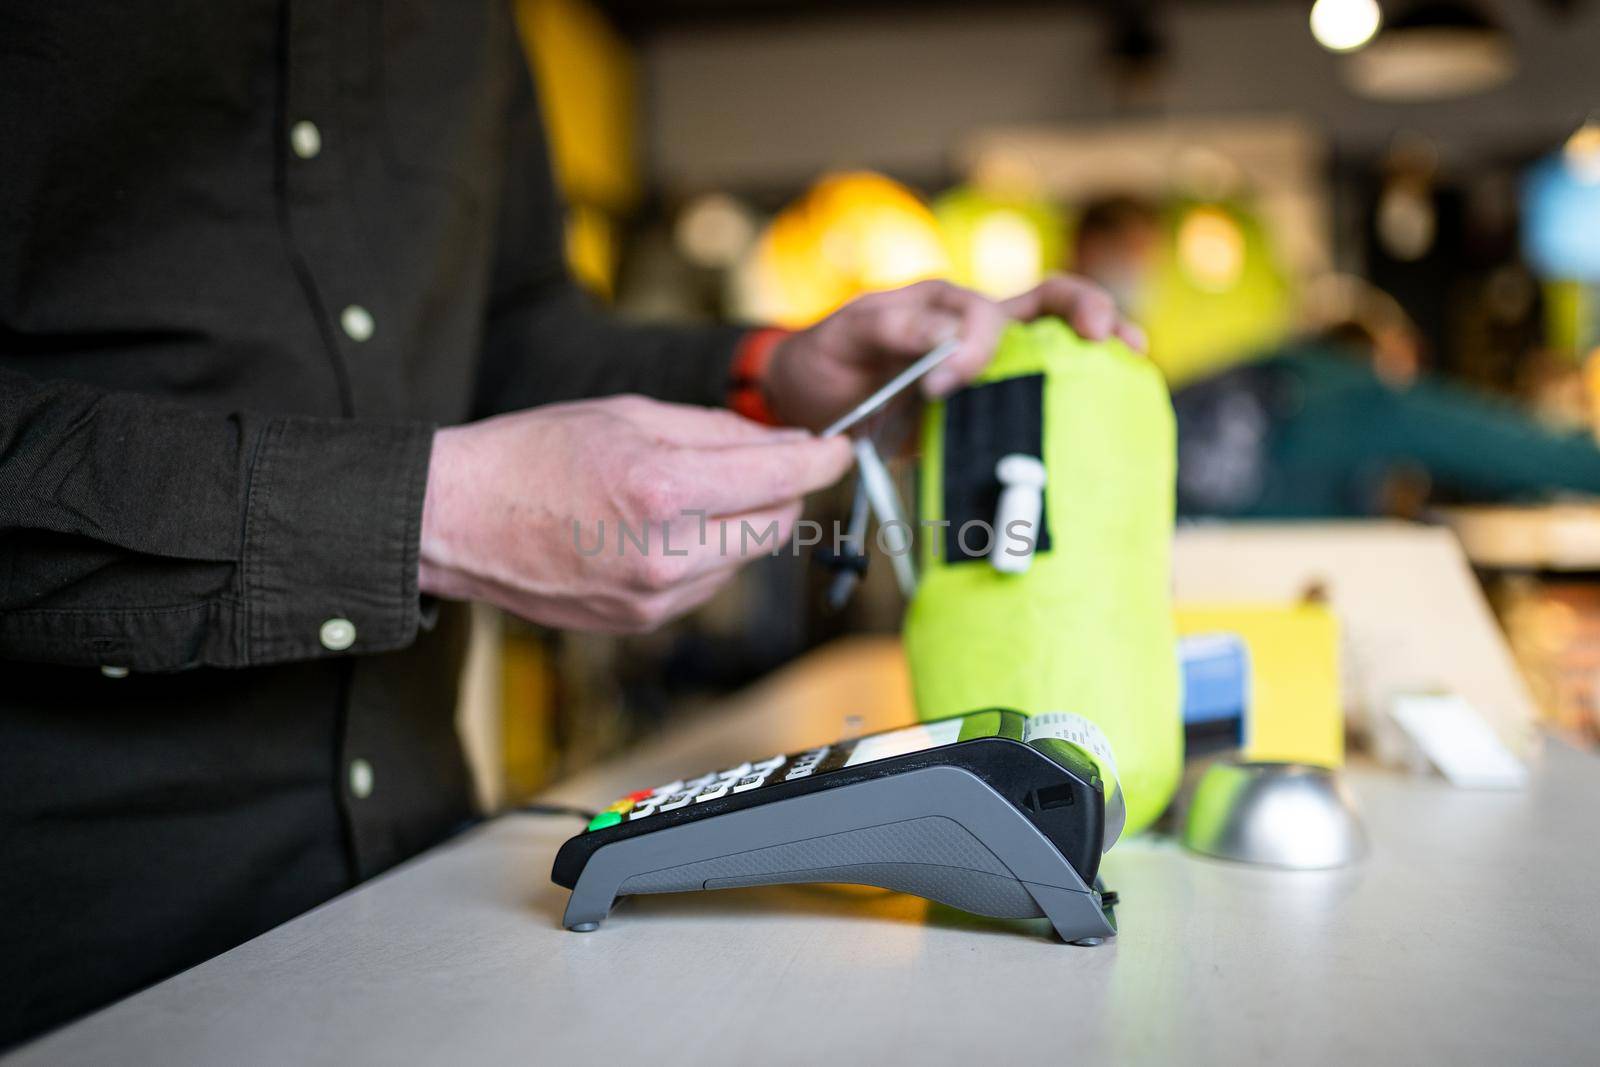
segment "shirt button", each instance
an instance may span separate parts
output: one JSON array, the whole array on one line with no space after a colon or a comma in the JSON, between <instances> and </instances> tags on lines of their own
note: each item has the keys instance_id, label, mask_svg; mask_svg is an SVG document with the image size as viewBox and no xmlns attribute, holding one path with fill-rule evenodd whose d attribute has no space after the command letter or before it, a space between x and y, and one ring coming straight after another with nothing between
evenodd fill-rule
<instances>
[{"instance_id":1,"label":"shirt button","mask_svg":"<svg viewBox=\"0 0 1600 1067\"><path fill-rule=\"evenodd\" d=\"M320 154L321 142L320 130L313 122L302 120L293 124L290 130L290 141L292 149L299 158L309 160Z\"/></svg>"},{"instance_id":2,"label":"shirt button","mask_svg":"<svg viewBox=\"0 0 1600 1067\"><path fill-rule=\"evenodd\" d=\"M371 794L374 787L374 772L372 766L366 759L357 758L352 760L349 766L349 787L353 796L358 799L367 799Z\"/></svg>"},{"instance_id":3,"label":"shirt button","mask_svg":"<svg viewBox=\"0 0 1600 1067\"><path fill-rule=\"evenodd\" d=\"M363 342L367 340L374 334L375 322L369 311L360 305L352 304L343 309L340 316L340 324L346 334L354 341Z\"/></svg>"},{"instance_id":4,"label":"shirt button","mask_svg":"<svg viewBox=\"0 0 1600 1067\"><path fill-rule=\"evenodd\" d=\"M344 651L352 646L356 638L356 628L350 620L342 618L333 618L324 622L320 627L319 638L322 645L330 651Z\"/></svg>"}]
</instances>

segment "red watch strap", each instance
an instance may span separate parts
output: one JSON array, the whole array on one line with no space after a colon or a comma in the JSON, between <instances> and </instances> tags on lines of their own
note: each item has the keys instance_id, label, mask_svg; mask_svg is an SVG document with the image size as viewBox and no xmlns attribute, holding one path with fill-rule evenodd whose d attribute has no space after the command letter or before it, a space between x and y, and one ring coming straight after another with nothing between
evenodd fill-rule
<instances>
[{"instance_id":1,"label":"red watch strap","mask_svg":"<svg viewBox=\"0 0 1600 1067\"><path fill-rule=\"evenodd\" d=\"M790 331L779 328L764 328L750 331L740 341L731 367L728 406L737 413L751 420L770 426L780 426L782 422L771 409L764 391L765 374L777 344L789 336Z\"/></svg>"}]
</instances>

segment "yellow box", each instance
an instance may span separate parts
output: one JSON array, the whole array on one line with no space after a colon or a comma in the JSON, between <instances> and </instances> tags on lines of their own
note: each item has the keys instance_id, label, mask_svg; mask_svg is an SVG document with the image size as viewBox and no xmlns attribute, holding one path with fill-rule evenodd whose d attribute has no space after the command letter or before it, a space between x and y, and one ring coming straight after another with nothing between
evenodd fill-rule
<instances>
[{"instance_id":1,"label":"yellow box","mask_svg":"<svg viewBox=\"0 0 1600 1067\"><path fill-rule=\"evenodd\" d=\"M1295 604L1178 605L1174 612L1179 637L1221 632L1237 634L1249 649L1250 663L1244 754L1245 759L1299 762L1335 767L1344 763L1344 725L1339 656L1340 632L1337 618L1327 604L1308 602Z\"/></svg>"}]
</instances>

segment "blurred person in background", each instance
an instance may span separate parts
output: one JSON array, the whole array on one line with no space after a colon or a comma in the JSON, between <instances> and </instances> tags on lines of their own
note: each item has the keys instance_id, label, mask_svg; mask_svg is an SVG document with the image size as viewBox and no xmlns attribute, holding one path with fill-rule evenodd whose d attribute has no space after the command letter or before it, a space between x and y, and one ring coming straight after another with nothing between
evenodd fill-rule
<instances>
[{"instance_id":1,"label":"blurred person in background","mask_svg":"<svg viewBox=\"0 0 1600 1067\"><path fill-rule=\"evenodd\" d=\"M860 299L803 332L629 326L592 310L567 276L559 211L529 77L504 0L468 4L240 1L76 5L20 0L0 11L0 102L8 138L0 182L0 968L0 1046L10 1044L221 952L440 841L474 815L454 718L466 615L447 600L482 599L551 627L645 630L705 602L747 558L696 526L793 525L805 494L837 479L850 463L847 443L810 434L945 336L960 334L964 347L925 386L946 393L981 369L1007 316L1063 315L1085 336L1139 338L1096 287L1060 276L1004 305L938 281ZM666 528L684 555L581 553L573 531L602 521Z\"/></svg>"},{"instance_id":2,"label":"blurred person in background","mask_svg":"<svg viewBox=\"0 0 1600 1067\"><path fill-rule=\"evenodd\" d=\"M1243 360L1175 386L1173 397L1178 426L1178 510L1189 517L1317 518L1417 512L1434 495L1485 502L1520 499L1562 490L1600 495L1600 451L1587 433L1551 431L1512 404L1417 370L1417 342L1400 346L1410 358L1398 359L1361 323L1345 322L1271 352L1239 353ZM1136 317L1161 299L1158 265L1169 248L1166 222L1155 204L1119 195L1087 203L1074 233L1072 267L1113 294L1124 314ZM1151 354L1160 363L1159 340Z\"/></svg>"}]
</instances>

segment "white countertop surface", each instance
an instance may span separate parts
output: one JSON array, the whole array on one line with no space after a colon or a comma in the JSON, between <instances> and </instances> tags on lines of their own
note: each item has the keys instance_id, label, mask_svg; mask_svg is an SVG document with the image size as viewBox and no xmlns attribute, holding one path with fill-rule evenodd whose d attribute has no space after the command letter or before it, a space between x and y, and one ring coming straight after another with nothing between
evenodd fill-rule
<instances>
[{"instance_id":1,"label":"white countertop surface","mask_svg":"<svg viewBox=\"0 0 1600 1067\"><path fill-rule=\"evenodd\" d=\"M991 921L874 888L775 887L623 900L597 933L571 934L558 925L567 894L548 880L554 850L581 826L563 817L502 817L298 919L23 1049L9 1062L159 1064L625 1063L984 1062L1131 1063L1535 1063L1600 1062L1600 760L1550 742L1525 793L1466 793L1435 780L1364 770L1349 774L1371 837L1371 855L1356 867L1321 873L1268 872L1198 858L1161 839L1123 841L1105 861L1104 879L1119 895L1120 937L1094 949L1057 943L1043 920ZM869 645L826 651L660 740L566 784L557 795L598 806L627 789L837 737L842 713L861 713L869 730L903 715L901 679L883 680L882 656Z\"/></svg>"}]
</instances>

